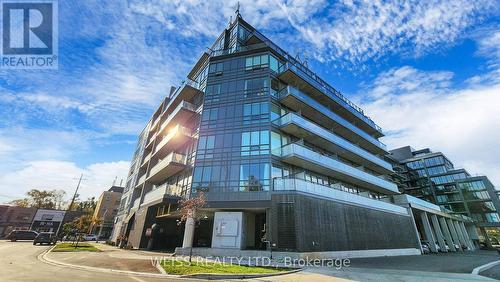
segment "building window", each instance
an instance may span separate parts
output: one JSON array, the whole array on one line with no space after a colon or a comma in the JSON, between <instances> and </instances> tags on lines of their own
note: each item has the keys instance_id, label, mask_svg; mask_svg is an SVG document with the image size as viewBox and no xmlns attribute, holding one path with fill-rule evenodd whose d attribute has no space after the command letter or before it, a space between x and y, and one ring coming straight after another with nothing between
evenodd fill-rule
<instances>
[{"instance_id":1,"label":"building window","mask_svg":"<svg viewBox=\"0 0 500 282\"><path fill-rule=\"evenodd\" d=\"M246 164L240 165L240 190L245 192L250 191L269 191L269 163L261 163L259 164Z\"/></svg>"},{"instance_id":2,"label":"building window","mask_svg":"<svg viewBox=\"0 0 500 282\"><path fill-rule=\"evenodd\" d=\"M253 131L251 132L243 132L241 140L241 156L262 155L269 154L269 141L270 143L269 131Z\"/></svg>"},{"instance_id":3,"label":"building window","mask_svg":"<svg viewBox=\"0 0 500 282\"><path fill-rule=\"evenodd\" d=\"M269 65L269 55L265 54L267 55L262 55L250 57L247 57L245 60L245 69L248 70L264 68L267 68Z\"/></svg>"},{"instance_id":4,"label":"building window","mask_svg":"<svg viewBox=\"0 0 500 282\"><path fill-rule=\"evenodd\" d=\"M482 181L473 181L471 182L465 182L459 183L459 187L463 190L474 191L483 190L487 189Z\"/></svg>"},{"instance_id":5,"label":"building window","mask_svg":"<svg viewBox=\"0 0 500 282\"><path fill-rule=\"evenodd\" d=\"M487 223L488 222L500 222L500 218L498 214L496 213L486 213L485 215Z\"/></svg>"},{"instance_id":6,"label":"building window","mask_svg":"<svg viewBox=\"0 0 500 282\"><path fill-rule=\"evenodd\" d=\"M203 112L202 117L202 121L206 122L207 121L213 121L217 120L218 114L218 108L213 108L211 109L205 109Z\"/></svg>"},{"instance_id":7,"label":"building window","mask_svg":"<svg viewBox=\"0 0 500 282\"><path fill-rule=\"evenodd\" d=\"M213 150L215 146L215 135L210 135L212 136L201 136L199 139L198 146L198 150L197 154L198 158L203 159L213 158Z\"/></svg>"},{"instance_id":8,"label":"building window","mask_svg":"<svg viewBox=\"0 0 500 282\"><path fill-rule=\"evenodd\" d=\"M269 120L269 103L267 102L259 102L255 103L247 103L243 105L243 120L244 124L253 124L263 122Z\"/></svg>"},{"instance_id":9,"label":"building window","mask_svg":"<svg viewBox=\"0 0 500 282\"><path fill-rule=\"evenodd\" d=\"M269 56L270 65L270 69L275 72L278 73L279 67L279 62L277 58L276 58L272 55Z\"/></svg>"},{"instance_id":10,"label":"building window","mask_svg":"<svg viewBox=\"0 0 500 282\"><path fill-rule=\"evenodd\" d=\"M265 77L260 78L250 79L245 80L244 88L245 96L245 97L262 96L268 93L269 89L269 79Z\"/></svg>"},{"instance_id":11,"label":"building window","mask_svg":"<svg viewBox=\"0 0 500 282\"><path fill-rule=\"evenodd\" d=\"M209 73L214 73L219 75L222 74L223 70L223 64L222 62L220 63L211 63L209 69Z\"/></svg>"}]
</instances>

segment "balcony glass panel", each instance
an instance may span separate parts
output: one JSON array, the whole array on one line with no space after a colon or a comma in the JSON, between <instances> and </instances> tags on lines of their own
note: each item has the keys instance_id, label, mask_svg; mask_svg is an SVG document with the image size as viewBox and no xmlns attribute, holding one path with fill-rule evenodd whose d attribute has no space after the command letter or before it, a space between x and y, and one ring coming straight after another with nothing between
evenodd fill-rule
<instances>
[{"instance_id":1,"label":"balcony glass panel","mask_svg":"<svg viewBox=\"0 0 500 282\"><path fill-rule=\"evenodd\" d=\"M273 191L297 191L314 195L360 206L392 212L394 213L407 214L407 210L402 207L383 201L369 198L339 190L326 186L295 178L277 178L273 180Z\"/></svg>"},{"instance_id":2,"label":"balcony glass panel","mask_svg":"<svg viewBox=\"0 0 500 282\"><path fill-rule=\"evenodd\" d=\"M386 145L371 136L351 123L347 121L343 118L336 114L332 111L307 95L301 91L293 87L289 86L280 91L279 95L280 99L282 99L289 95L291 95L301 101L301 102L306 104L318 111L325 116L346 128L371 143L384 150L386 150Z\"/></svg>"},{"instance_id":3,"label":"balcony glass panel","mask_svg":"<svg viewBox=\"0 0 500 282\"><path fill-rule=\"evenodd\" d=\"M369 189L376 187L377 190L382 190L388 192L398 193L397 185L379 177L370 174L336 160L328 156L323 155L313 151L301 145L294 143L282 147L281 154L282 158L291 158L295 157L312 165L323 168L323 169L339 175L335 177L343 177L350 180L346 182L351 182Z\"/></svg>"},{"instance_id":4,"label":"balcony glass panel","mask_svg":"<svg viewBox=\"0 0 500 282\"><path fill-rule=\"evenodd\" d=\"M294 113L289 113L273 122L279 126L284 126L288 124L293 124L306 130L311 133L347 150L352 153L372 163L377 166L384 168L385 170L392 171L392 166L387 162L377 157L365 150L355 145L341 137L321 127Z\"/></svg>"}]
</instances>

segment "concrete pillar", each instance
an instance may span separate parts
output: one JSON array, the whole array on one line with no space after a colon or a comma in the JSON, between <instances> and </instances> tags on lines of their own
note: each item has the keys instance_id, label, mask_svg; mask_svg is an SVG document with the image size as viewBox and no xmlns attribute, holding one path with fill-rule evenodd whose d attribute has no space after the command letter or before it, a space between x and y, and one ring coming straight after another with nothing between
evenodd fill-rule
<instances>
[{"instance_id":1,"label":"concrete pillar","mask_svg":"<svg viewBox=\"0 0 500 282\"><path fill-rule=\"evenodd\" d=\"M436 253L438 252L435 244L435 240L426 212L421 212L421 214L420 214L422 222L424 229L425 238L429 244L430 251Z\"/></svg>"},{"instance_id":2,"label":"concrete pillar","mask_svg":"<svg viewBox=\"0 0 500 282\"><path fill-rule=\"evenodd\" d=\"M431 214L431 219L437 239L437 240L442 252L447 252L446 246L442 232L436 215L435 214Z\"/></svg>"},{"instance_id":3,"label":"concrete pillar","mask_svg":"<svg viewBox=\"0 0 500 282\"><path fill-rule=\"evenodd\" d=\"M457 233L460 241L462 245L467 246L467 242L466 241L463 233L458 223L458 221L453 221L453 223L455 227Z\"/></svg>"},{"instance_id":4,"label":"concrete pillar","mask_svg":"<svg viewBox=\"0 0 500 282\"><path fill-rule=\"evenodd\" d=\"M448 227L451 233L453 239L453 243L458 245L460 251L464 251L463 250L460 243L458 235L455 229L455 227L451 219L447 219L446 222L447 220Z\"/></svg>"},{"instance_id":5,"label":"concrete pillar","mask_svg":"<svg viewBox=\"0 0 500 282\"><path fill-rule=\"evenodd\" d=\"M195 223L193 218L192 217L188 217L185 224L185 228L183 240L183 244L182 246L183 248L187 248L192 247L193 243L194 233L195 227Z\"/></svg>"},{"instance_id":6,"label":"concrete pillar","mask_svg":"<svg viewBox=\"0 0 500 282\"><path fill-rule=\"evenodd\" d=\"M473 244L475 249L479 248L481 246L477 245L479 244L479 235L477 229L477 227L473 224L465 224L465 227Z\"/></svg>"},{"instance_id":7,"label":"concrete pillar","mask_svg":"<svg viewBox=\"0 0 500 282\"><path fill-rule=\"evenodd\" d=\"M442 229L448 245L450 250L450 251L455 252L457 251L453 243L453 240L450 232L446 223L446 219L443 217L439 217L439 222Z\"/></svg>"},{"instance_id":8,"label":"concrete pillar","mask_svg":"<svg viewBox=\"0 0 500 282\"><path fill-rule=\"evenodd\" d=\"M465 237L465 239L470 250L472 251L474 250L474 246L467 231L463 222L459 222L459 226L460 226Z\"/></svg>"}]
</instances>

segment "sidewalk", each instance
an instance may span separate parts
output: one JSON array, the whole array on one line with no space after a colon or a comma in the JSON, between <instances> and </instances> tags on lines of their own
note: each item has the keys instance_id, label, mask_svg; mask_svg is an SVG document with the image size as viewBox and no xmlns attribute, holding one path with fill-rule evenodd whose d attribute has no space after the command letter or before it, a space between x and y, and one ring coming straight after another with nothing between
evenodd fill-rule
<instances>
[{"instance_id":1,"label":"sidewalk","mask_svg":"<svg viewBox=\"0 0 500 282\"><path fill-rule=\"evenodd\" d=\"M130 271L160 274L159 270L151 264L151 257L169 256L172 254L164 253L129 250L125 250L112 246L96 243L90 243L103 252L50 252L45 256L49 259L68 264L83 266L96 267L108 269Z\"/></svg>"}]
</instances>

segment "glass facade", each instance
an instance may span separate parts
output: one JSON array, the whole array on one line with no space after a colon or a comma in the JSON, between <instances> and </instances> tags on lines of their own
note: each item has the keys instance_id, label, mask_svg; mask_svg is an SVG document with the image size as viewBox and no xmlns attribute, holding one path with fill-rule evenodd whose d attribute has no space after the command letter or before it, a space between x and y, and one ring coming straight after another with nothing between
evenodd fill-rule
<instances>
[{"instance_id":1,"label":"glass facade","mask_svg":"<svg viewBox=\"0 0 500 282\"><path fill-rule=\"evenodd\" d=\"M406 193L410 194L439 205L444 209L454 213L468 216L480 222L491 223L500 222L496 207L500 205L497 197L492 197L490 193L495 190L486 177L471 177L464 169L455 169L450 161L443 155L437 155L429 151L418 155L418 159L415 158L405 162L406 169L402 171L406 176L408 189Z\"/></svg>"}]
</instances>

